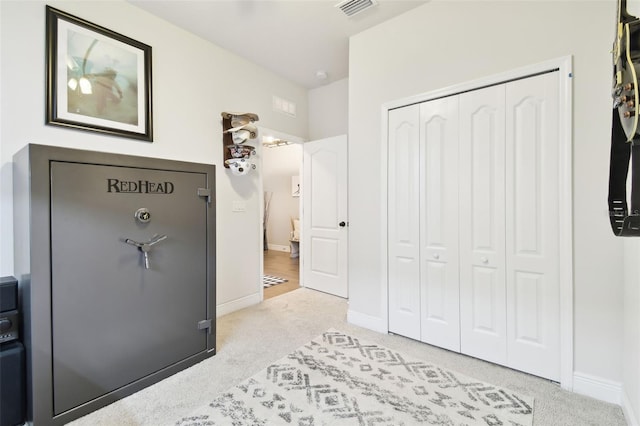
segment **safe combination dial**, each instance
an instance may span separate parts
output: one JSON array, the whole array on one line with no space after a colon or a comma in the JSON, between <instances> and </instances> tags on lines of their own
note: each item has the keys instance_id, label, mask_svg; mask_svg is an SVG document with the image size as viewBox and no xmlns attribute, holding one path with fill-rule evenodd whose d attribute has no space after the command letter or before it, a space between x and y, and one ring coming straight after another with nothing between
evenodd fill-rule
<instances>
[{"instance_id":1,"label":"safe combination dial","mask_svg":"<svg viewBox=\"0 0 640 426\"><path fill-rule=\"evenodd\" d=\"M148 209L146 208L141 208L136 211L134 216L139 222L143 223L147 223L150 221L151 215Z\"/></svg>"}]
</instances>

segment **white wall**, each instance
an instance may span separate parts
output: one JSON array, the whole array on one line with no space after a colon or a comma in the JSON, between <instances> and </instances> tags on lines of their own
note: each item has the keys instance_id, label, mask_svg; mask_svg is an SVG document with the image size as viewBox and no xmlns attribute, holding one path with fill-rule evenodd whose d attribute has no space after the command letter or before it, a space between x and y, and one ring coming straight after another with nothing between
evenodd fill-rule
<instances>
[{"instance_id":1,"label":"white wall","mask_svg":"<svg viewBox=\"0 0 640 426\"><path fill-rule=\"evenodd\" d=\"M308 94L309 104L309 140L316 140L346 134L348 130L348 91L349 79L345 78L318 88L310 90Z\"/></svg>"},{"instance_id":2,"label":"white wall","mask_svg":"<svg viewBox=\"0 0 640 426\"><path fill-rule=\"evenodd\" d=\"M269 211L269 217L267 223L267 242L269 246L273 245L289 247L290 234L292 230L291 218L300 218L300 197L292 197L292 176L300 176L302 160L302 144L292 144L271 148L263 148L262 152L263 184L265 192L271 192L272 196Z\"/></svg>"},{"instance_id":3,"label":"white wall","mask_svg":"<svg viewBox=\"0 0 640 426\"><path fill-rule=\"evenodd\" d=\"M640 242L634 238L627 238L625 242L625 252L624 256L625 270L624 307L623 363L624 403L626 416L629 424L637 424L640 419L640 301L640 261ZM635 419L635 423L631 421L631 417Z\"/></svg>"},{"instance_id":4,"label":"white wall","mask_svg":"<svg viewBox=\"0 0 640 426\"><path fill-rule=\"evenodd\" d=\"M349 270L350 318L385 327L384 287L380 275L380 264L385 261L379 242L383 228L380 212L380 155L384 139L381 135L381 107L383 103L427 92L567 55L573 55L573 98L574 262L574 371L618 386L622 380L623 268L623 243L611 235L607 212L608 164L610 137L611 99L610 95L612 67L610 51L613 39L616 5L614 1L521 1L515 2L493 1L434 1L353 37L350 42L349 112L349 194L350 229Z\"/></svg>"},{"instance_id":5,"label":"white wall","mask_svg":"<svg viewBox=\"0 0 640 426\"><path fill-rule=\"evenodd\" d=\"M124 1L46 1L52 6L152 46L153 72L154 143L149 143L45 125L45 1L0 1L1 18L1 62L0 201L0 275L13 275L12 196L12 156L27 143L35 143L83 149L215 164L217 168L217 276L218 314L261 300L260 267L262 233L261 198L258 174L233 178L222 165L221 111L256 112L260 117L260 124L291 134L307 137L307 91L249 62L174 26ZM293 101L299 106L297 119L273 112L271 105L273 94ZM233 201L246 202L246 211L238 214L231 211Z\"/></svg>"}]
</instances>

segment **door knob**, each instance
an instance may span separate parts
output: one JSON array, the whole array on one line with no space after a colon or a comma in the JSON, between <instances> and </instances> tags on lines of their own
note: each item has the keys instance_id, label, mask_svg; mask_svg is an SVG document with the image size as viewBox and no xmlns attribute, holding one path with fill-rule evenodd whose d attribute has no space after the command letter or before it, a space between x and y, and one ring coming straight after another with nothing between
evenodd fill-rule
<instances>
[{"instance_id":1,"label":"door knob","mask_svg":"<svg viewBox=\"0 0 640 426\"><path fill-rule=\"evenodd\" d=\"M487 259L489 258L483 257L482 256L481 261L484 264L488 264L489 260Z\"/></svg>"},{"instance_id":2,"label":"door knob","mask_svg":"<svg viewBox=\"0 0 640 426\"><path fill-rule=\"evenodd\" d=\"M346 226L346 222L345 221L341 221L339 224L340 227L344 227Z\"/></svg>"}]
</instances>

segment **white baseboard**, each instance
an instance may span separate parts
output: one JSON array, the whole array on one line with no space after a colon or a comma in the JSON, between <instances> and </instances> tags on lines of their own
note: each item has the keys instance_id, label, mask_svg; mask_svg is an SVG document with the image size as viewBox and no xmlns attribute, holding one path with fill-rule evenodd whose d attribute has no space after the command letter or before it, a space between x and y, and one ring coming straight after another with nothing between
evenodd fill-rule
<instances>
[{"instance_id":1,"label":"white baseboard","mask_svg":"<svg viewBox=\"0 0 640 426\"><path fill-rule=\"evenodd\" d=\"M382 333L388 333L388 327L386 321L378 317L375 317L365 314L350 310L348 310L347 315L347 322L351 324L369 329L375 331Z\"/></svg>"},{"instance_id":2,"label":"white baseboard","mask_svg":"<svg viewBox=\"0 0 640 426\"><path fill-rule=\"evenodd\" d=\"M596 399L615 404L621 405L622 399L622 384L620 383L578 372L574 372L573 379L573 392L588 396Z\"/></svg>"},{"instance_id":3,"label":"white baseboard","mask_svg":"<svg viewBox=\"0 0 640 426\"><path fill-rule=\"evenodd\" d=\"M622 396L622 408L624 416L626 421L629 426L638 426L639 424L637 418L634 413L632 404L631 403L626 392L623 389Z\"/></svg>"},{"instance_id":4,"label":"white baseboard","mask_svg":"<svg viewBox=\"0 0 640 426\"><path fill-rule=\"evenodd\" d=\"M255 293L250 295L218 305L217 304L216 311L216 317L219 317L241 309L260 303L262 298L260 293Z\"/></svg>"},{"instance_id":5,"label":"white baseboard","mask_svg":"<svg viewBox=\"0 0 640 426\"><path fill-rule=\"evenodd\" d=\"M282 245L272 244L268 243L267 246L268 250L280 251L285 252L290 252L290 246L286 245Z\"/></svg>"}]
</instances>

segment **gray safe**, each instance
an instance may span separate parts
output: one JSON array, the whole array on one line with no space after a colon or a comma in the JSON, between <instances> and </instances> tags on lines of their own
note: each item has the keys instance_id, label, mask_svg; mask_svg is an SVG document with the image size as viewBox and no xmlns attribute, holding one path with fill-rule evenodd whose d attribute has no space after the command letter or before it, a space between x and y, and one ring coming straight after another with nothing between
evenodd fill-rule
<instances>
[{"instance_id":1,"label":"gray safe","mask_svg":"<svg viewBox=\"0 0 640 426\"><path fill-rule=\"evenodd\" d=\"M14 217L15 269L24 315L24 341L27 351L27 401L28 421L36 425L64 424L145 387L213 355L215 351L215 167L210 165L93 152L29 144L14 156Z\"/></svg>"}]
</instances>

